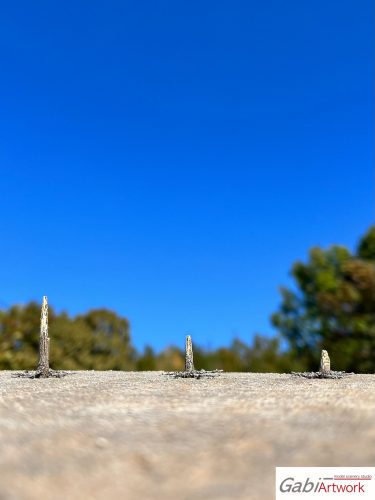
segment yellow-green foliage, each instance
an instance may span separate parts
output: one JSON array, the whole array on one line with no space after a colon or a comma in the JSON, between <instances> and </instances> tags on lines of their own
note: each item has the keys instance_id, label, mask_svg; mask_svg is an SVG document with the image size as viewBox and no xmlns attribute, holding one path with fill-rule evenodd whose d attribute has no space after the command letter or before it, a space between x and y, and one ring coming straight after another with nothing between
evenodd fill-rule
<instances>
[{"instance_id":1,"label":"yellow-green foliage","mask_svg":"<svg viewBox=\"0 0 375 500\"><path fill-rule=\"evenodd\" d=\"M207 351L194 344L194 360L196 368L238 371L280 372L314 370L318 368L321 347L329 351L333 369L362 372L375 372L375 226L362 239L354 256L344 247L334 246L326 250L314 248L310 251L308 263L296 262L291 271L296 283L295 290L281 289L282 301L279 311L272 316L273 325L280 331L280 336L272 338L256 335L251 346L236 338L230 346ZM161 370L176 371L184 369L184 354L181 349L171 346L158 354L148 345L142 353L137 353L131 344L128 321L111 311L104 309L93 310L75 317L70 317L65 313L57 314L49 307L50 366L55 369L138 370ZM40 319L40 305L32 302L23 306L13 306L4 311L0 311L0 369L34 369L37 363ZM176 331L176 341L184 345L184 335Z\"/></svg>"},{"instance_id":2,"label":"yellow-green foliage","mask_svg":"<svg viewBox=\"0 0 375 500\"><path fill-rule=\"evenodd\" d=\"M317 366L320 348L329 350L335 369L362 372L374 372L375 368L375 227L371 227L359 244L356 252L353 256L345 247L333 246L327 250L317 248L311 249L308 263L297 262L291 270L297 286L295 290L281 289L282 303L279 311L272 318L273 323L288 341L294 357L304 361L309 369L313 369Z\"/></svg>"},{"instance_id":3,"label":"yellow-green foliage","mask_svg":"<svg viewBox=\"0 0 375 500\"><path fill-rule=\"evenodd\" d=\"M135 366L135 350L131 347L128 321L120 317L113 312L105 309L91 311L84 315L71 318L65 313L56 315L50 306L49 313L50 359L51 366L56 369L96 369L100 370L111 369L132 370ZM36 367L39 337L40 306L33 302L23 306L13 306L7 311L0 311L0 369L32 369Z\"/></svg>"}]
</instances>

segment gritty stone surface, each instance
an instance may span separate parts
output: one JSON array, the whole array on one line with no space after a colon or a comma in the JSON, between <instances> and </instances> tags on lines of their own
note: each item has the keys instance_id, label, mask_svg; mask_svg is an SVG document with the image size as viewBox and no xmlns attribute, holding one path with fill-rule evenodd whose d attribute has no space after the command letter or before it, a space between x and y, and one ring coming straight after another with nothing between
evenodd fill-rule
<instances>
[{"instance_id":1,"label":"gritty stone surface","mask_svg":"<svg viewBox=\"0 0 375 500\"><path fill-rule=\"evenodd\" d=\"M292 372L292 375L306 378L311 379L341 379L341 378L353 375L354 373L350 372L350 373L343 371L329 371L325 370L323 371L321 370L317 372Z\"/></svg>"},{"instance_id":2,"label":"gritty stone surface","mask_svg":"<svg viewBox=\"0 0 375 500\"><path fill-rule=\"evenodd\" d=\"M275 466L369 466L375 462L375 375L354 375L340 379L311 380L286 374L223 373L220 377L197 380L166 377L162 372L74 372L63 378L30 379L12 377L12 372L0 372L0 496L1 500L39 499L60 500L123 498L127 500L184 500L239 499L270 500L274 498Z\"/></svg>"},{"instance_id":3,"label":"gritty stone surface","mask_svg":"<svg viewBox=\"0 0 375 500\"><path fill-rule=\"evenodd\" d=\"M199 379L203 377L208 378L212 378L218 376L222 373L223 373L223 370L215 370L207 371L203 369L201 370L197 370L193 369L193 370L186 371L188 370L176 372L164 372L165 376L170 376L174 378L192 378Z\"/></svg>"},{"instance_id":4,"label":"gritty stone surface","mask_svg":"<svg viewBox=\"0 0 375 500\"><path fill-rule=\"evenodd\" d=\"M65 371L51 370L53 369L48 368L48 370L42 371L38 369L36 370L26 370L22 372L14 372L11 377L18 378L29 378L33 379L40 378L46 378L50 377L61 378L67 375L69 373Z\"/></svg>"}]
</instances>

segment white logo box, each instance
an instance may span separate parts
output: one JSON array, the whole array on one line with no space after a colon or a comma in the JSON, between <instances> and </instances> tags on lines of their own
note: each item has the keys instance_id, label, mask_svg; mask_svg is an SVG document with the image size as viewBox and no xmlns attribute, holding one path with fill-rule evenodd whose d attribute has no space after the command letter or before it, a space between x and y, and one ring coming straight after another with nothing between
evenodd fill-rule
<instances>
[{"instance_id":1,"label":"white logo box","mask_svg":"<svg viewBox=\"0 0 375 500\"><path fill-rule=\"evenodd\" d=\"M276 500L317 500L321 499L332 500L348 499L357 500L375 500L375 467L276 467Z\"/></svg>"}]
</instances>

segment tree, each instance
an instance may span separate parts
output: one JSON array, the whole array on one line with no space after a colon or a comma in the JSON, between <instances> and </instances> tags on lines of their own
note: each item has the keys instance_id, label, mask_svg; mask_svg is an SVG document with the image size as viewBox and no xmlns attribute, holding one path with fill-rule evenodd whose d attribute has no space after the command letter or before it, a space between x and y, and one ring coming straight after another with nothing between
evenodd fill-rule
<instances>
[{"instance_id":1,"label":"tree","mask_svg":"<svg viewBox=\"0 0 375 500\"><path fill-rule=\"evenodd\" d=\"M34 369L38 359L39 332L40 324L40 306L35 302L31 302L25 306L13 305L6 311L0 311L0 369Z\"/></svg>"},{"instance_id":2,"label":"tree","mask_svg":"<svg viewBox=\"0 0 375 500\"><path fill-rule=\"evenodd\" d=\"M156 369L156 355L152 347L148 345L145 347L143 355L141 355L137 361L136 369L139 371L151 371Z\"/></svg>"},{"instance_id":3,"label":"tree","mask_svg":"<svg viewBox=\"0 0 375 500\"><path fill-rule=\"evenodd\" d=\"M111 311L104 309L93 310L83 315L71 318L65 313L56 314L50 305L49 310L50 360L52 368L73 370L82 369L95 369L99 370L114 369L128 370L134 369L136 360L136 353L130 342L129 325L128 321ZM40 318L40 307L35 301L23 306L13 306L5 311L0 311L0 369L34 369L37 359L39 340Z\"/></svg>"},{"instance_id":4,"label":"tree","mask_svg":"<svg viewBox=\"0 0 375 500\"><path fill-rule=\"evenodd\" d=\"M345 247L333 246L327 250L315 247L310 251L308 263L296 262L293 267L291 273L296 282L297 290L281 288L282 302L279 311L272 316L273 324L289 342L294 358L308 369L317 369L320 348L328 349L335 368L341 370L364 372L373 372L375 368L375 225L366 234L361 240L355 253L351 254Z\"/></svg>"},{"instance_id":5,"label":"tree","mask_svg":"<svg viewBox=\"0 0 375 500\"><path fill-rule=\"evenodd\" d=\"M369 230L365 236L360 242L358 249L358 257L371 262L375 262L375 225L369 229Z\"/></svg>"}]
</instances>

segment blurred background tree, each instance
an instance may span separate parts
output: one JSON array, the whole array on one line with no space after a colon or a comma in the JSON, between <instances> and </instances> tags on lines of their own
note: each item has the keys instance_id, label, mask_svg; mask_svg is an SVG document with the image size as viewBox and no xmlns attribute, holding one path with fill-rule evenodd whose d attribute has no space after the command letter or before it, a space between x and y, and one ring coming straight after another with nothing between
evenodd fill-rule
<instances>
[{"instance_id":1,"label":"blurred background tree","mask_svg":"<svg viewBox=\"0 0 375 500\"><path fill-rule=\"evenodd\" d=\"M35 368L37 361L37 356L39 341L40 311L40 306L35 302L31 302L25 306L12 306L6 311L0 311L0 368L5 369L18 369ZM52 316L54 311L51 311Z\"/></svg>"},{"instance_id":2,"label":"blurred background tree","mask_svg":"<svg viewBox=\"0 0 375 500\"><path fill-rule=\"evenodd\" d=\"M354 254L344 247L334 246L326 250L319 248L312 248L307 264L299 261L293 265L291 273L296 283L295 290L281 289L282 301L278 312L272 315L271 319L279 334L273 337L255 335L250 345L236 338L229 346L207 351L194 344L194 360L197 368L212 369L223 369L227 371L283 372L317 369L321 348L327 349L331 356L334 369L361 372L375 372L375 229L374 225L360 241ZM180 370L184 369L183 335L181 339L181 349L171 345L158 354L150 346L146 346L143 353L138 353L131 344L129 321L108 309L97 309L71 318L65 311L57 315L50 305L49 310L51 365L54 369L139 370ZM40 305L34 302L21 306L12 306L5 310L0 310L0 369L22 370L35 368L38 354L40 315Z\"/></svg>"},{"instance_id":3,"label":"blurred background tree","mask_svg":"<svg viewBox=\"0 0 375 500\"><path fill-rule=\"evenodd\" d=\"M333 361L334 369L361 372L374 372L375 368L375 225L362 238L355 253L351 254L348 249L338 246L333 246L327 250L313 248L310 252L308 263L296 262L293 267L291 273L296 282L297 287L295 291L284 288L281 289L282 303L279 311L272 316L272 322L288 342L293 360L297 360L308 369L317 369L320 348L327 349Z\"/></svg>"},{"instance_id":4,"label":"blurred background tree","mask_svg":"<svg viewBox=\"0 0 375 500\"><path fill-rule=\"evenodd\" d=\"M93 310L83 315L71 318L64 312L58 315L54 311L53 307L49 306L49 335L51 339L50 352L51 365L56 369L69 369L128 370L135 369L136 363L136 353L130 342L129 325L128 321L115 313L105 309ZM24 306L13 306L6 311L0 311L0 369L35 369L38 355L40 316L40 305L32 302Z\"/></svg>"},{"instance_id":5,"label":"blurred background tree","mask_svg":"<svg viewBox=\"0 0 375 500\"><path fill-rule=\"evenodd\" d=\"M158 354L150 346L146 346L143 353L137 353L131 344L128 321L115 313L106 309L92 310L85 314L71 318L64 312L58 315L50 305L49 310L49 334L51 339L50 354L51 366L56 369L77 370L82 369L111 370L158 370L175 371L184 369L184 339L181 335L181 349L171 345ZM205 350L194 344L194 359L197 368L213 369L218 368L228 371L290 371L290 353L280 351L280 338L268 338L256 335L251 346L238 339L234 339L231 345L213 350ZM34 369L37 363L39 339L40 315L40 305L32 302L24 306L13 306L6 311L0 311L0 369Z\"/></svg>"}]
</instances>

